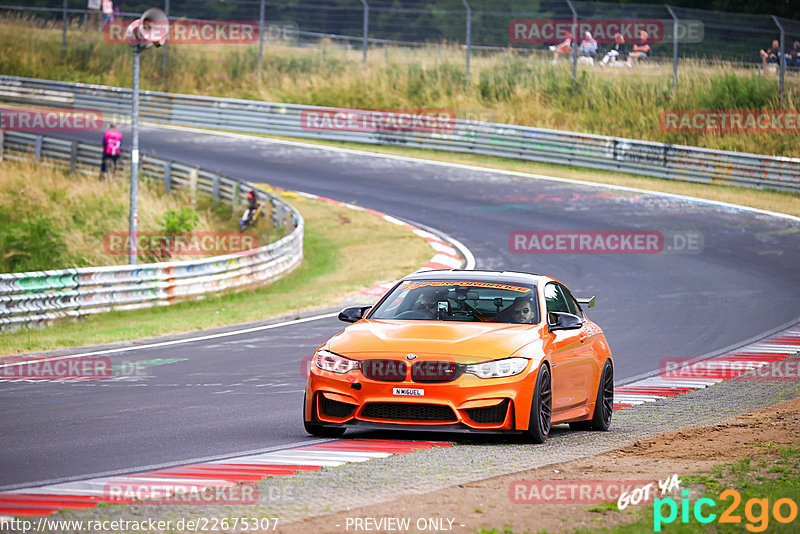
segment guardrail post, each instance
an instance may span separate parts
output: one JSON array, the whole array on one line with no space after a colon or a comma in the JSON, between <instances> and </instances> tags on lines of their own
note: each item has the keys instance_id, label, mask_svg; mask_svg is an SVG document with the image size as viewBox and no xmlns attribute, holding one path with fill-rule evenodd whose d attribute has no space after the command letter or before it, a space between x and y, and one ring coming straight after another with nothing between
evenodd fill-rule
<instances>
[{"instance_id":1,"label":"guardrail post","mask_svg":"<svg viewBox=\"0 0 800 534\"><path fill-rule=\"evenodd\" d=\"M572 76L574 81L576 79L577 61L577 57L578 45L577 41L578 37L576 34L577 32L577 13L572 4L570 0L565 0L568 6L572 13L573 19L571 30L571 38L572 60Z\"/></svg>"},{"instance_id":2,"label":"guardrail post","mask_svg":"<svg viewBox=\"0 0 800 534\"><path fill-rule=\"evenodd\" d=\"M194 205L196 204L196 197L198 177L198 168L193 168L189 174L189 188L191 204Z\"/></svg>"},{"instance_id":3,"label":"guardrail post","mask_svg":"<svg viewBox=\"0 0 800 534\"><path fill-rule=\"evenodd\" d=\"M664 5L673 19L673 96L675 96L677 92L678 62L678 50L679 46L678 42L679 20L672 8L668 5Z\"/></svg>"},{"instance_id":4,"label":"guardrail post","mask_svg":"<svg viewBox=\"0 0 800 534\"><path fill-rule=\"evenodd\" d=\"M168 194L171 190L171 172L172 162L167 160L164 165L163 175L164 191Z\"/></svg>"},{"instance_id":5,"label":"guardrail post","mask_svg":"<svg viewBox=\"0 0 800 534\"><path fill-rule=\"evenodd\" d=\"M220 178L219 173L213 177L212 192L212 197L215 202L219 200L220 196Z\"/></svg>"},{"instance_id":6,"label":"guardrail post","mask_svg":"<svg viewBox=\"0 0 800 534\"><path fill-rule=\"evenodd\" d=\"M0 162L4 161L3 160L4 144L4 132L1 128L0 131Z\"/></svg>"},{"instance_id":7,"label":"guardrail post","mask_svg":"<svg viewBox=\"0 0 800 534\"><path fill-rule=\"evenodd\" d=\"M271 200L272 208L272 221L274 228L278 228L282 226L280 223L283 217L282 206L278 205L275 205L274 200Z\"/></svg>"},{"instance_id":8,"label":"guardrail post","mask_svg":"<svg viewBox=\"0 0 800 534\"><path fill-rule=\"evenodd\" d=\"M78 141L72 141L70 148L70 164L69 173L71 174L75 172L77 163L78 147Z\"/></svg>"},{"instance_id":9,"label":"guardrail post","mask_svg":"<svg viewBox=\"0 0 800 534\"><path fill-rule=\"evenodd\" d=\"M780 71L779 92L782 103L785 103L784 79L785 73L785 32L783 27L776 16L771 15L771 17L778 27L780 32Z\"/></svg>"},{"instance_id":10,"label":"guardrail post","mask_svg":"<svg viewBox=\"0 0 800 534\"><path fill-rule=\"evenodd\" d=\"M36 137L34 148L34 159L36 163L40 163L42 152L43 136L40 135Z\"/></svg>"},{"instance_id":11,"label":"guardrail post","mask_svg":"<svg viewBox=\"0 0 800 534\"><path fill-rule=\"evenodd\" d=\"M240 189L241 185L237 180L234 184L233 192L231 202L233 216L236 217L238 214L239 205Z\"/></svg>"},{"instance_id":12,"label":"guardrail post","mask_svg":"<svg viewBox=\"0 0 800 534\"><path fill-rule=\"evenodd\" d=\"M363 7L363 31L362 29L363 37L363 62L366 66L367 61L368 45L368 38L369 16L369 6L365 0L360 0Z\"/></svg>"},{"instance_id":13,"label":"guardrail post","mask_svg":"<svg viewBox=\"0 0 800 534\"><path fill-rule=\"evenodd\" d=\"M463 4L467 10L466 19L466 62L465 77L467 81L469 80L470 70L471 46L471 19L472 11L470 6L466 0L462 0Z\"/></svg>"}]
</instances>

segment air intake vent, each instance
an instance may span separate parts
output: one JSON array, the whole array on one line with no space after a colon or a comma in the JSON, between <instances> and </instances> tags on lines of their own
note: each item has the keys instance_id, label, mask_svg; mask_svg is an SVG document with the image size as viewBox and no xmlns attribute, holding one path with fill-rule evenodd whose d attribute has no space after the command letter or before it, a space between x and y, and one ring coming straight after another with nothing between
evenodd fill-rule
<instances>
[{"instance_id":1,"label":"air intake vent","mask_svg":"<svg viewBox=\"0 0 800 534\"><path fill-rule=\"evenodd\" d=\"M369 403L364 408L361 413L360 417L367 418L400 421L430 421L453 422L457 421L457 417L451 408L443 405L412 403Z\"/></svg>"},{"instance_id":2,"label":"air intake vent","mask_svg":"<svg viewBox=\"0 0 800 534\"><path fill-rule=\"evenodd\" d=\"M468 409L465 410L472 421L483 424L501 424L505 419L509 404L509 400L507 399L497 405L488 407Z\"/></svg>"},{"instance_id":3,"label":"air intake vent","mask_svg":"<svg viewBox=\"0 0 800 534\"><path fill-rule=\"evenodd\" d=\"M357 405L348 404L326 398L323 393L320 393L318 399L320 411L324 416L338 418L351 417Z\"/></svg>"}]
</instances>

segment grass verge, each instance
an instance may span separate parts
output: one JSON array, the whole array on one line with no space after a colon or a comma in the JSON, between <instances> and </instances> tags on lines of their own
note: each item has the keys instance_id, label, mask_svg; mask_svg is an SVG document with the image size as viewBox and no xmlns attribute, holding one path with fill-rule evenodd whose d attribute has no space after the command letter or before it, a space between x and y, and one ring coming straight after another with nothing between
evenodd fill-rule
<instances>
[{"instance_id":1,"label":"grass verge","mask_svg":"<svg viewBox=\"0 0 800 534\"><path fill-rule=\"evenodd\" d=\"M500 122L773 155L796 154L795 135L777 133L665 132L661 125L662 112L669 110L800 109L800 85L796 76L785 77L786 103L780 101L776 75L757 76L757 71L720 63L701 63L688 59L681 60L678 92L672 95L672 65L654 62L631 69L607 69L581 66L574 81L567 61L551 66L549 55L535 56L515 51L474 54L469 80L465 76L462 46L427 46L411 50L390 48L383 54L372 52L366 67L362 64L360 51L343 48L323 39L314 47L294 47L270 43L265 46L262 68L258 70L258 46L170 46L168 70L162 71L160 53L142 53L142 89L325 106L370 109L446 108L460 117L475 116ZM85 31L74 24L68 34L67 56L61 60L61 26L51 23L41 27L28 20L10 17L0 23L0 48L12 52L0 55L0 72L10 75L130 87L131 75L130 51L126 45L109 45L98 31Z\"/></svg>"},{"instance_id":2,"label":"grass verge","mask_svg":"<svg viewBox=\"0 0 800 534\"><path fill-rule=\"evenodd\" d=\"M380 282L396 279L420 267L431 257L432 251L425 241L402 227L384 221L372 215L319 201L308 200L288 193L283 196L300 210L306 222L305 235L305 259L301 266L285 277L269 285L240 292L209 296L202 300L182 302L172 306L101 314L77 321L60 323L42 330L24 330L0 335L0 354L13 354L124 340L198 330L279 316L337 303L347 295Z\"/></svg>"},{"instance_id":3,"label":"grass verge","mask_svg":"<svg viewBox=\"0 0 800 534\"><path fill-rule=\"evenodd\" d=\"M112 233L122 233L128 231L129 185L126 179L99 182L96 176L74 174L28 161L3 161L0 165L0 272L19 272L103 265L119 265L128 263L127 252L107 246L105 237ZM236 217L230 207L213 203L209 197L200 197L193 204L187 192L165 193L160 185L150 181L143 181L139 193L139 227L142 232L164 232L164 219L168 213L184 209L197 216L193 231L238 231ZM271 237L269 225L264 223L260 240L267 240ZM157 261L143 253L139 256L141 262ZM186 256L173 256L174 260L190 258Z\"/></svg>"}]
</instances>

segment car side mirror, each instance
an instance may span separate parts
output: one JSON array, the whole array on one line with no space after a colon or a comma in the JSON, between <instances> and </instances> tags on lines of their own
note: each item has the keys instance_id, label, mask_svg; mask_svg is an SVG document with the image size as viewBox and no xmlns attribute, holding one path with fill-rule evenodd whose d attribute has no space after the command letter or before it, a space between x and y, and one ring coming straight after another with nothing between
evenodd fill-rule
<instances>
[{"instance_id":1,"label":"car side mirror","mask_svg":"<svg viewBox=\"0 0 800 534\"><path fill-rule=\"evenodd\" d=\"M550 322L549 331L551 332L559 330L563 330L578 329L582 327L583 321L580 317L566 312L550 312Z\"/></svg>"},{"instance_id":2,"label":"car side mirror","mask_svg":"<svg viewBox=\"0 0 800 534\"><path fill-rule=\"evenodd\" d=\"M368 310L370 310L372 306L354 306L352 307L348 307L344 309L339 313L338 318L339 320L344 322L353 323L358 321L362 319Z\"/></svg>"}]
</instances>

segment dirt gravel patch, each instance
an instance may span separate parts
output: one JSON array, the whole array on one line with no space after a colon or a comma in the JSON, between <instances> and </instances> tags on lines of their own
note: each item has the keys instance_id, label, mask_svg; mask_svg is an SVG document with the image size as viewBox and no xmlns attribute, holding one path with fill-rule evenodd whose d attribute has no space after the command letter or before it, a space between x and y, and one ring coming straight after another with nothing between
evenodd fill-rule
<instances>
[{"instance_id":1,"label":"dirt gravel patch","mask_svg":"<svg viewBox=\"0 0 800 534\"><path fill-rule=\"evenodd\" d=\"M627 513L603 514L602 507L584 503L512 503L510 488L518 481L589 481L630 482L668 478L672 475L685 476L712 469L715 465L728 463L746 458L754 459L767 454L763 444L790 445L800 443L800 398L746 414L715 425L671 432L596 456L497 477L419 495L403 496L387 502L281 525L280 531L286 533L331 533L354 532L388 533L405 532L465 532L509 528L516 532L565 532L580 527L611 527L638 519L635 508L629 508ZM409 529L398 529L399 522L408 518ZM610 490L606 496L615 496Z\"/></svg>"}]
</instances>

